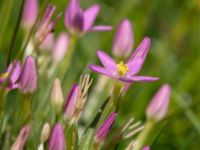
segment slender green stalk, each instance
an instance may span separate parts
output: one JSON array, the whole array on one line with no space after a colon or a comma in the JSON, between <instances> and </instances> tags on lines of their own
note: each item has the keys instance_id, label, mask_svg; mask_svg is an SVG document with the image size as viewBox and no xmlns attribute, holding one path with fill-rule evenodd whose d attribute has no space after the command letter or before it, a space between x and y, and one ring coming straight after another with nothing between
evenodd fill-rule
<instances>
[{"instance_id":1,"label":"slender green stalk","mask_svg":"<svg viewBox=\"0 0 200 150\"><path fill-rule=\"evenodd\" d=\"M187 105L177 93L173 92L173 96L175 97L176 102L183 110L188 119L192 123L196 130L197 130L198 134L200 134L200 121L190 107L187 106Z\"/></svg>"},{"instance_id":2,"label":"slender green stalk","mask_svg":"<svg viewBox=\"0 0 200 150\"><path fill-rule=\"evenodd\" d=\"M66 127L68 128L65 129L65 133L67 141L66 144L67 142L67 150L77 150L78 142L78 138L77 123L75 122L73 123Z\"/></svg>"},{"instance_id":3,"label":"slender green stalk","mask_svg":"<svg viewBox=\"0 0 200 150\"><path fill-rule=\"evenodd\" d=\"M15 1L11 0L4 0L3 4L1 8L2 12L1 10L0 17L1 15L0 23L1 27L0 25L0 39L1 43L0 44L4 43L2 41L2 39L6 30L9 19L9 15L10 16L13 5L13 2Z\"/></svg>"},{"instance_id":4,"label":"slender green stalk","mask_svg":"<svg viewBox=\"0 0 200 150\"><path fill-rule=\"evenodd\" d=\"M140 150L146 145L144 145L149 136L149 135L153 128L155 124L156 123L152 120L148 120L145 125L145 127L143 131L141 132L136 140L137 144L135 149L133 150Z\"/></svg>"},{"instance_id":5,"label":"slender green stalk","mask_svg":"<svg viewBox=\"0 0 200 150\"><path fill-rule=\"evenodd\" d=\"M4 109L6 100L6 95L7 95L5 90L0 89L0 99L1 97L0 104L0 135L1 135L3 131L4 117L4 113L5 107Z\"/></svg>"},{"instance_id":6,"label":"slender green stalk","mask_svg":"<svg viewBox=\"0 0 200 150\"><path fill-rule=\"evenodd\" d=\"M22 16L25 2L25 0L22 0L18 16L17 20L13 34L10 45L9 49L8 54L6 65L7 66L10 64L11 60L12 54L16 40L16 39L19 29Z\"/></svg>"},{"instance_id":7,"label":"slender green stalk","mask_svg":"<svg viewBox=\"0 0 200 150\"><path fill-rule=\"evenodd\" d=\"M111 94L111 96L108 103L107 103L105 108L102 113L100 119L98 123L98 126L100 126L109 114L115 111L117 111L117 110L119 106L120 99L121 93L122 84L117 81L115 81L114 84L113 90Z\"/></svg>"},{"instance_id":8,"label":"slender green stalk","mask_svg":"<svg viewBox=\"0 0 200 150\"><path fill-rule=\"evenodd\" d=\"M22 103L22 109L21 109L23 113L22 114L22 119L23 121L21 122L25 123L29 121L30 121L31 117L31 95L29 94L25 94L24 97L24 99Z\"/></svg>"},{"instance_id":9,"label":"slender green stalk","mask_svg":"<svg viewBox=\"0 0 200 150\"><path fill-rule=\"evenodd\" d=\"M65 72L62 80L62 84L64 84L67 74L69 66L72 60L72 59L75 49L78 39L77 36L72 36L70 40L70 41L67 53L64 59L66 61L63 61L62 65L61 63L61 67L62 69L60 70L65 69Z\"/></svg>"}]
</instances>

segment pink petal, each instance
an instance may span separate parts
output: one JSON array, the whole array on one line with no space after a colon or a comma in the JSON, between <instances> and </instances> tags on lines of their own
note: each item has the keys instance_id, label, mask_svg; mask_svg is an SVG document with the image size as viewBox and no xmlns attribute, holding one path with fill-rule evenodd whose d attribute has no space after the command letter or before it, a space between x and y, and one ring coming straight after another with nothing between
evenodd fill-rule
<instances>
[{"instance_id":1,"label":"pink petal","mask_svg":"<svg viewBox=\"0 0 200 150\"><path fill-rule=\"evenodd\" d=\"M125 77L121 77L117 79L119 80L126 83L132 83L134 81L130 78Z\"/></svg>"},{"instance_id":2,"label":"pink petal","mask_svg":"<svg viewBox=\"0 0 200 150\"><path fill-rule=\"evenodd\" d=\"M112 26L100 25L99 26L95 26L90 30L95 32L98 31L107 31L112 30Z\"/></svg>"},{"instance_id":3,"label":"pink petal","mask_svg":"<svg viewBox=\"0 0 200 150\"><path fill-rule=\"evenodd\" d=\"M68 6L66 10L65 17L65 24L67 27L71 27L72 23L73 20L77 13L80 9L80 7L78 1L79 0L70 0Z\"/></svg>"},{"instance_id":4,"label":"pink petal","mask_svg":"<svg viewBox=\"0 0 200 150\"><path fill-rule=\"evenodd\" d=\"M115 70L117 70L115 61L108 55L104 52L102 51L97 51L97 55L101 62L108 72L109 72L113 74L117 71Z\"/></svg>"},{"instance_id":5,"label":"pink petal","mask_svg":"<svg viewBox=\"0 0 200 150\"><path fill-rule=\"evenodd\" d=\"M86 31L90 29L92 27L95 20L99 12L100 8L100 6L96 4L94 5L93 5L86 10L84 12L84 30Z\"/></svg>"},{"instance_id":6,"label":"pink petal","mask_svg":"<svg viewBox=\"0 0 200 150\"><path fill-rule=\"evenodd\" d=\"M158 80L160 78L155 77L143 76L134 76L130 78L132 81L143 82L150 82Z\"/></svg>"},{"instance_id":7,"label":"pink petal","mask_svg":"<svg viewBox=\"0 0 200 150\"><path fill-rule=\"evenodd\" d=\"M101 67L96 65L90 64L92 65L89 65L90 70L91 70L98 73L108 76L112 78L114 78L114 76L104 68Z\"/></svg>"},{"instance_id":8,"label":"pink petal","mask_svg":"<svg viewBox=\"0 0 200 150\"><path fill-rule=\"evenodd\" d=\"M138 67L137 71L134 72L134 74L138 73L140 70L146 58L148 51L149 53L150 43L150 38L146 37L145 37L138 47L129 59L127 63L128 64L130 63L135 64L133 63L138 64L137 69ZM138 61L140 61L139 65L138 63L137 60Z\"/></svg>"},{"instance_id":9,"label":"pink petal","mask_svg":"<svg viewBox=\"0 0 200 150\"><path fill-rule=\"evenodd\" d=\"M138 59L133 60L135 61L131 61L127 63L128 69L128 73L127 74L128 76L132 76L139 72L141 68L141 66L143 62L143 60L138 58Z\"/></svg>"}]
</instances>

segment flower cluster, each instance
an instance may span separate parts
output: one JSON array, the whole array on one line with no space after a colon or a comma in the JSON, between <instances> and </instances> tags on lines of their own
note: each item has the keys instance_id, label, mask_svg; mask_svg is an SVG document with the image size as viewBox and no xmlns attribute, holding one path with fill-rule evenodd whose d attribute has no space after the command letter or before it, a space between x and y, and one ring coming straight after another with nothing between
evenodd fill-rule
<instances>
[{"instance_id":1,"label":"flower cluster","mask_svg":"<svg viewBox=\"0 0 200 150\"><path fill-rule=\"evenodd\" d=\"M78 71L73 62L73 56L77 57L75 49L77 41L87 32L96 31L110 31L113 27L105 25L94 25L97 17L100 12L100 5L95 4L85 10L80 7L78 0L69 0L64 17L63 24L66 28L66 31L62 31L59 35L53 33L57 23L62 21L60 12L53 20L56 9L53 5L47 4L44 12L41 12L41 16L38 15L39 5L38 0L26 0L24 7L22 19L22 23L26 35L29 34L24 43L23 48L10 64L4 72L0 74L0 104L1 108L0 121L0 142L4 147L8 147L12 150L32 149L45 150L43 149L56 150L87 150L113 149L124 140L130 139L132 141L123 149L130 150L148 150L151 148L147 146L146 140L151 132L152 128L165 117L169 106L170 94L171 89L169 84L162 85L151 101L146 110L146 122L136 121L131 117L128 122L121 126L116 123L120 114L121 103L124 94L121 90L126 86L128 86L134 82L151 82L156 81L160 78L156 77L138 75L145 61L150 50L151 39L147 36L143 39L134 52L132 52L134 44L134 36L131 22L127 19L123 19L118 26L113 42L112 49L113 58L102 50L97 50L97 56L102 65L90 64L86 67L97 74L108 76L105 80L107 84L97 83L96 87L92 85L93 80L89 75L84 73L87 69ZM17 101L16 110L16 114L10 115L13 111L7 111L5 102L10 95ZM71 86L72 78L79 78L78 75L73 75L66 85L65 79L70 71L69 66L81 75L80 80ZM90 101L97 104L89 120L85 119L85 113L84 109L86 105L93 107ZM90 98L91 93L90 88L101 88L94 97L101 97L102 101L101 103ZM67 95L65 92L69 83L71 87ZM107 97L102 98L103 93L109 93ZM108 84L111 88L106 91ZM18 136L14 133L18 131ZM5 136L6 140L2 140ZM117 130L117 132L112 131Z\"/></svg>"}]
</instances>

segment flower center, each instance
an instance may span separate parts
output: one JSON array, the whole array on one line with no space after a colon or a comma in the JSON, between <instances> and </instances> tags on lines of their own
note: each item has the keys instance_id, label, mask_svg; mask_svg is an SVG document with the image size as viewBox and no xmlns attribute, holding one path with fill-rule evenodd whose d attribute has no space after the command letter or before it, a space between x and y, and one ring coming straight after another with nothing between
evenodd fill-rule
<instances>
[{"instance_id":1,"label":"flower center","mask_svg":"<svg viewBox=\"0 0 200 150\"><path fill-rule=\"evenodd\" d=\"M9 75L9 73L3 73L0 75L0 79L5 78L7 78Z\"/></svg>"},{"instance_id":2,"label":"flower center","mask_svg":"<svg viewBox=\"0 0 200 150\"><path fill-rule=\"evenodd\" d=\"M117 71L120 76L121 76L125 75L128 71L128 66L126 64L125 65L123 61L119 61L121 62L117 64Z\"/></svg>"}]
</instances>

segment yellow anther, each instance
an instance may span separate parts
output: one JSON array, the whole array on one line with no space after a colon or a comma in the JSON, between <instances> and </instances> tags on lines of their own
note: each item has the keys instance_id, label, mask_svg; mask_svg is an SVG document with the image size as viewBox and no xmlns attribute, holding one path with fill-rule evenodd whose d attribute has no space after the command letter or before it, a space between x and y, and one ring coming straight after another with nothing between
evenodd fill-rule
<instances>
[{"instance_id":1,"label":"yellow anther","mask_svg":"<svg viewBox=\"0 0 200 150\"><path fill-rule=\"evenodd\" d=\"M0 79L5 78L7 78L9 75L9 73L2 73L4 74L0 74Z\"/></svg>"},{"instance_id":2,"label":"yellow anther","mask_svg":"<svg viewBox=\"0 0 200 150\"><path fill-rule=\"evenodd\" d=\"M128 66L125 64L124 63L122 60L121 62L117 64L117 70L119 75L122 76L128 72Z\"/></svg>"}]
</instances>

